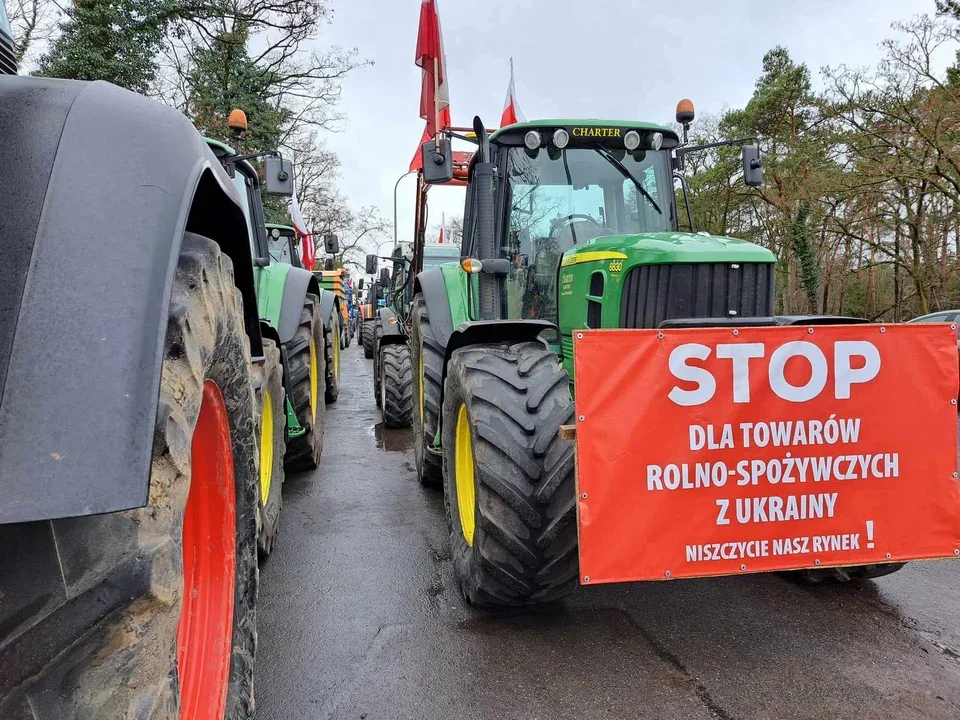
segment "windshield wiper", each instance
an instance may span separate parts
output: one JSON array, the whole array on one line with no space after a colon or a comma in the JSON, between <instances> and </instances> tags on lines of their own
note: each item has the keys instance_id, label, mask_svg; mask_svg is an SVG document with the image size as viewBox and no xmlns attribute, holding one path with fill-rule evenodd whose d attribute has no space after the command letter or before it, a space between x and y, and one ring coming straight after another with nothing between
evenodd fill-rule
<instances>
[{"instance_id":1,"label":"windshield wiper","mask_svg":"<svg viewBox=\"0 0 960 720\"><path fill-rule=\"evenodd\" d=\"M637 189L652 205L657 212L662 215L662 211L654 199L642 185L624 165L604 147L598 144L595 149L598 153L618 170L624 178L631 180Z\"/></svg>"}]
</instances>

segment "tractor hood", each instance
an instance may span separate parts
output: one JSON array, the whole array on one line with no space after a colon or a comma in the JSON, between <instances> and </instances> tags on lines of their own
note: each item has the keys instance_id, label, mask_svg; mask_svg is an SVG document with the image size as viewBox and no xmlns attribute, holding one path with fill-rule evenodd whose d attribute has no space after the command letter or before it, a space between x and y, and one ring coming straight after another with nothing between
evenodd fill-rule
<instances>
[{"instance_id":1,"label":"tractor hood","mask_svg":"<svg viewBox=\"0 0 960 720\"><path fill-rule=\"evenodd\" d=\"M577 245L564 253L560 267L567 267L584 263L606 261L623 263L623 269L636 264L703 263L774 263L776 259L773 253L765 248L747 241L704 233L660 232L629 235L604 236Z\"/></svg>"}]
</instances>

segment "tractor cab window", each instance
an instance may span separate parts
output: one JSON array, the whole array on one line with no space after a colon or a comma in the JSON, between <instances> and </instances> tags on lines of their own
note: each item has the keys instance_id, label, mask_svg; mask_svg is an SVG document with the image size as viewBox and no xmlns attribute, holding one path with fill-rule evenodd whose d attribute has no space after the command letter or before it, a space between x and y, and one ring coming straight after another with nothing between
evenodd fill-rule
<instances>
[{"instance_id":1,"label":"tractor cab window","mask_svg":"<svg viewBox=\"0 0 960 720\"><path fill-rule=\"evenodd\" d=\"M286 234L281 234L277 237L273 237L272 231L268 233L268 242L269 252L273 261L293 265L295 264L292 252L292 237Z\"/></svg>"},{"instance_id":2,"label":"tractor cab window","mask_svg":"<svg viewBox=\"0 0 960 720\"><path fill-rule=\"evenodd\" d=\"M557 272L562 254L573 246L608 236L670 231L674 229L674 203L669 160L666 151L638 150L634 152L598 146L563 149L547 148L531 151L521 147L510 148L507 156L508 238L513 267L507 282L507 313L509 318L540 318L557 322L556 293Z\"/></svg>"},{"instance_id":3,"label":"tractor cab window","mask_svg":"<svg viewBox=\"0 0 960 720\"><path fill-rule=\"evenodd\" d=\"M0 0L0 32L4 33L10 37L12 37L12 31L6 13L4 6L4 3Z\"/></svg>"}]
</instances>

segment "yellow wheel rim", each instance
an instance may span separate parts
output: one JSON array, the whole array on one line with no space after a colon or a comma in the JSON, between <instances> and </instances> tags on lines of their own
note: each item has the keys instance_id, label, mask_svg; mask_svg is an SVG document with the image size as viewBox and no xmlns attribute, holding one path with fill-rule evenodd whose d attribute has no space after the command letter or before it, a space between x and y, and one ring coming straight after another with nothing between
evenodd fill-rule
<instances>
[{"instance_id":1,"label":"yellow wheel rim","mask_svg":"<svg viewBox=\"0 0 960 720\"><path fill-rule=\"evenodd\" d=\"M317 412L319 381L318 363L316 345L312 338L310 341L310 365L309 369L310 389L310 402L311 416L314 421L316 420Z\"/></svg>"},{"instance_id":2,"label":"yellow wheel rim","mask_svg":"<svg viewBox=\"0 0 960 720\"><path fill-rule=\"evenodd\" d=\"M271 488L273 461L273 440L274 424L271 392L267 389L264 394L264 402L262 412L261 439L260 448L260 479L261 505L266 506Z\"/></svg>"},{"instance_id":3,"label":"yellow wheel rim","mask_svg":"<svg viewBox=\"0 0 960 720\"><path fill-rule=\"evenodd\" d=\"M461 404L458 414L456 429L455 452L455 469L458 509L463 536L468 546L472 546L475 528L475 503L474 464L470 425L465 404Z\"/></svg>"},{"instance_id":4,"label":"yellow wheel rim","mask_svg":"<svg viewBox=\"0 0 960 720\"><path fill-rule=\"evenodd\" d=\"M340 338L339 327L335 327L333 331L333 342L334 374L337 380L339 381L340 373Z\"/></svg>"}]
</instances>

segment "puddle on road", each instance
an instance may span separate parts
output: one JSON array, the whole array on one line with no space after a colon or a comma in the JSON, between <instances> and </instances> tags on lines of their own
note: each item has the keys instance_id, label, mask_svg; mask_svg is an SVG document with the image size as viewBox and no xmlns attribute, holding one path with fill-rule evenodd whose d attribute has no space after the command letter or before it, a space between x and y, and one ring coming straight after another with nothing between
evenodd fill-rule
<instances>
[{"instance_id":1,"label":"puddle on road","mask_svg":"<svg viewBox=\"0 0 960 720\"><path fill-rule=\"evenodd\" d=\"M400 428L398 429L385 427L383 423L377 423L374 427L374 433L377 449L392 452L404 452L413 448L414 443L411 429L407 428Z\"/></svg>"}]
</instances>

